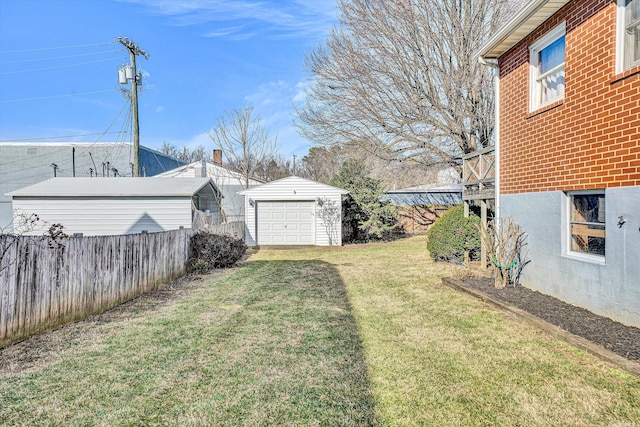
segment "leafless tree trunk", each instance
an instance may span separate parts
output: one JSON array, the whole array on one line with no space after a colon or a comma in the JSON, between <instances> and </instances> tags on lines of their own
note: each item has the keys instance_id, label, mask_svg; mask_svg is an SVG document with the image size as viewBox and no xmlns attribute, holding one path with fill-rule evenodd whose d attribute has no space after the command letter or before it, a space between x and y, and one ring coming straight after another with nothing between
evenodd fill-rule
<instances>
[{"instance_id":1,"label":"leafless tree trunk","mask_svg":"<svg viewBox=\"0 0 640 427\"><path fill-rule=\"evenodd\" d=\"M307 66L315 80L304 104L298 107L296 124L305 136L316 143L327 145L355 143L382 158L390 160L411 160L425 165L446 164L457 166L459 156L489 145L493 128L493 104L492 71L480 65L474 55L481 45L500 23L511 3L504 0L340 0L340 23L333 31L324 45L307 56Z\"/></svg>"},{"instance_id":2,"label":"leafless tree trunk","mask_svg":"<svg viewBox=\"0 0 640 427\"><path fill-rule=\"evenodd\" d=\"M498 220L489 222L486 227L481 225L480 229L484 241L487 246L487 252L491 260L491 264L494 270L495 288L505 288L510 281L515 286L518 277L522 268L526 263L522 252L526 242L526 235L522 228L510 218L501 218Z\"/></svg>"},{"instance_id":3,"label":"leafless tree trunk","mask_svg":"<svg viewBox=\"0 0 640 427\"><path fill-rule=\"evenodd\" d=\"M267 130L263 128L260 116L253 114L253 107L248 107L244 109L237 109L231 113L227 113L227 117L219 119L216 127L209 131L209 136L216 145L222 149L229 166L242 174L245 180L245 188L249 188L249 180L261 166L269 162L277 151L277 137L271 138Z\"/></svg>"}]
</instances>

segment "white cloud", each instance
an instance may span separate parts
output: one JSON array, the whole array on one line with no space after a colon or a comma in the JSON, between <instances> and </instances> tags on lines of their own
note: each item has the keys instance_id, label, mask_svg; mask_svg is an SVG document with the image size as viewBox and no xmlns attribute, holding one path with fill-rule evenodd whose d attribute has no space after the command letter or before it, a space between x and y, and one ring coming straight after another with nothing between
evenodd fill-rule
<instances>
[{"instance_id":1,"label":"white cloud","mask_svg":"<svg viewBox=\"0 0 640 427\"><path fill-rule=\"evenodd\" d=\"M332 1L302 0L174 0L118 0L123 2L136 3L146 6L151 13L169 17L171 25L179 26L200 25L210 23L216 25L215 29L202 33L203 37L221 37L237 40L249 38L267 33L274 38L313 38L324 37L336 20L336 3ZM217 28L220 22L230 24L221 28Z\"/></svg>"},{"instance_id":2,"label":"white cloud","mask_svg":"<svg viewBox=\"0 0 640 427\"><path fill-rule=\"evenodd\" d=\"M309 82L300 82L296 84L291 84L283 80L277 80L259 85L255 90L244 97L245 106L253 106L255 114L260 116L263 126L272 137L278 137L279 154L289 159L293 154L303 156L307 153L311 143L300 136L292 121L295 113L293 99L301 100L309 86ZM167 140L176 147L187 147L192 149L201 145L208 149L214 148L207 131L182 139ZM153 148L158 148L162 146L163 140L153 141L146 141Z\"/></svg>"},{"instance_id":3,"label":"white cloud","mask_svg":"<svg viewBox=\"0 0 640 427\"><path fill-rule=\"evenodd\" d=\"M300 136L292 123L294 113L293 100L301 97L308 84L303 82L293 85L285 81L279 80L262 84L252 93L244 97L247 105L255 106L255 112L261 116L264 126L272 136L277 135L281 154L288 157L293 154L303 155L307 153L310 143Z\"/></svg>"},{"instance_id":4,"label":"white cloud","mask_svg":"<svg viewBox=\"0 0 640 427\"><path fill-rule=\"evenodd\" d=\"M232 27L221 28L214 31L207 32L202 34L203 37L210 38L226 38L224 39L239 41L249 39L255 36L256 34L252 32L245 31L246 26L236 26Z\"/></svg>"},{"instance_id":5,"label":"white cloud","mask_svg":"<svg viewBox=\"0 0 640 427\"><path fill-rule=\"evenodd\" d=\"M161 106L157 106L155 111L158 113L160 113L164 111L165 107L160 105Z\"/></svg>"},{"instance_id":6,"label":"white cloud","mask_svg":"<svg viewBox=\"0 0 640 427\"><path fill-rule=\"evenodd\" d=\"M269 106L282 107L289 103L290 95L290 86L284 81L281 80L276 82L270 82L260 85L255 92L245 96L245 102L249 105L256 107L257 109L261 106Z\"/></svg>"},{"instance_id":7,"label":"white cloud","mask_svg":"<svg viewBox=\"0 0 640 427\"><path fill-rule=\"evenodd\" d=\"M193 149L200 146L204 146L206 150L207 149L213 149L212 141L209 137L208 132L203 132L184 139L172 139L168 140L166 139L158 140L160 139L152 140L146 139L143 145L159 150L162 146L164 142L167 142L174 146L179 148L186 147L190 149Z\"/></svg>"},{"instance_id":8,"label":"white cloud","mask_svg":"<svg viewBox=\"0 0 640 427\"><path fill-rule=\"evenodd\" d=\"M311 86L311 81L304 81L298 82L295 86L296 90L296 94L293 96L292 101L294 105L298 105L304 102L309 94L309 90Z\"/></svg>"}]
</instances>

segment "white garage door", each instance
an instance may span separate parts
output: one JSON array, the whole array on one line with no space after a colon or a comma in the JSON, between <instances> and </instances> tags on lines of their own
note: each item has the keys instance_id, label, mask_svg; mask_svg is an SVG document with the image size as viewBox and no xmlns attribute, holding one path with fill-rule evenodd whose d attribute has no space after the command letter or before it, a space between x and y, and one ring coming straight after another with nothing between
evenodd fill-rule
<instances>
[{"instance_id":1,"label":"white garage door","mask_svg":"<svg viewBox=\"0 0 640 427\"><path fill-rule=\"evenodd\" d=\"M257 241L258 245L311 245L315 244L314 220L314 212L315 202L311 201L299 202L285 201L287 202L258 202Z\"/></svg>"}]
</instances>

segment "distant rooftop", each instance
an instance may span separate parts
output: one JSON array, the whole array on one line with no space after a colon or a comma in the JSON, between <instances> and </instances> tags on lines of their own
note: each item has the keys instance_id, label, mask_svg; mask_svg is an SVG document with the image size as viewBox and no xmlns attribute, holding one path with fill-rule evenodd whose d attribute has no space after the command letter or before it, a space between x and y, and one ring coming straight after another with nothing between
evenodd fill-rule
<instances>
[{"instance_id":1,"label":"distant rooftop","mask_svg":"<svg viewBox=\"0 0 640 427\"><path fill-rule=\"evenodd\" d=\"M106 197L138 197L169 196L182 197L191 196L211 182L211 178L162 178L158 177L144 178L101 177L87 178L60 177L50 179L6 194L15 197L91 197L95 196Z\"/></svg>"},{"instance_id":2,"label":"distant rooftop","mask_svg":"<svg viewBox=\"0 0 640 427\"><path fill-rule=\"evenodd\" d=\"M462 184L454 184L449 186L435 187L428 185L422 185L400 189L388 191L380 198L383 200L389 200L392 204L397 205L456 205L462 203Z\"/></svg>"}]
</instances>

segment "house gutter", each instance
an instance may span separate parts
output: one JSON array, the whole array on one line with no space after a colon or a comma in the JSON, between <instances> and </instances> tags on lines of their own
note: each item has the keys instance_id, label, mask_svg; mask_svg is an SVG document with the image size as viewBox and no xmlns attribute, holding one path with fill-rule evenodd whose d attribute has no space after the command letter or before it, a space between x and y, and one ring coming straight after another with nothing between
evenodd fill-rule
<instances>
[{"instance_id":1,"label":"house gutter","mask_svg":"<svg viewBox=\"0 0 640 427\"><path fill-rule=\"evenodd\" d=\"M526 22L539 13L549 0L531 0L503 26L501 30L488 40L480 49L477 54L478 60L480 64L491 67L495 69L494 82L495 116L494 130L495 140L494 144L495 150L495 218L500 218L500 125L500 70L497 58L503 54L506 48L500 46L511 36Z\"/></svg>"},{"instance_id":2,"label":"house gutter","mask_svg":"<svg viewBox=\"0 0 640 427\"><path fill-rule=\"evenodd\" d=\"M478 61L481 65L490 67L494 69L494 136L495 179L494 183L495 189L495 197L494 202L495 208L494 217L499 220L500 216L500 129L499 125L500 111L500 67L497 59L488 59L481 55L478 57Z\"/></svg>"},{"instance_id":3,"label":"house gutter","mask_svg":"<svg viewBox=\"0 0 640 427\"><path fill-rule=\"evenodd\" d=\"M477 51L476 55L480 64L494 68L496 72L494 77L495 99L495 122L494 126L495 140L495 189L496 193L495 202L495 217L500 219L500 96L500 68L497 59L565 5L571 0L529 0L506 24Z\"/></svg>"},{"instance_id":4,"label":"house gutter","mask_svg":"<svg viewBox=\"0 0 640 427\"><path fill-rule=\"evenodd\" d=\"M479 54L483 56L499 56L503 52L494 52L506 40L519 28L525 23L541 11L541 10L550 0L531 0L526 4L503 26L501 30L488 40L479 50ZM567 3L569 0L560 1L561 6ZM549 16L545 16L542 21Z\"/></svg>"}]
</instances>

